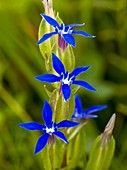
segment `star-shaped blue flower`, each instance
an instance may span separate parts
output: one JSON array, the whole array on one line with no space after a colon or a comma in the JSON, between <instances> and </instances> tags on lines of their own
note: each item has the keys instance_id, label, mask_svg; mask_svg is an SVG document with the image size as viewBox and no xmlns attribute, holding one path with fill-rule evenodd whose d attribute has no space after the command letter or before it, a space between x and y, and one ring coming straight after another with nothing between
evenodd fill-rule
<instances>
[{"instance_id":1,"label":"star-shaped blue flower","mask_svg":"<svg viewBox=\"0 0 127 170\"><path fill-rule=\"evenodd\" d=\"M65 69L63 64L56 55L52 53L52 62L54 70L60 75L58 76L57 76L53 74L43 74L35 77L35 79L36 79L42 82L46 82L50 83L59 82L61 83L61 88L63 96L66 101L70 98L71 92L71 90L70 85L73 84L81 86L87 89L92 91L96 91L96 89L86 82L81 80L75 80L78 75L86 71L91 67L89 66L87 66L79 67L75 69L70 73L68 73Z\"/></svg>"},{"instance_id":2,"label":"star-shaped blue flower","mask_svg":"<svg viewBox=\"0 0 127 170\"><path fill-rule=\"evenodd\" d=\"M92 35L80 30L73 30L73 27L78 26L82 26L85 24L71 24L67 25L63 24L59 25L57 21L49 16L45 15L46 14L41 14L41 15L49 24L55 28L55 31L50 33L45 34L37 43L38 44L40 44L47 40L49 38L57 34L59 35L58 38L58 44L60 48L64 51L66 48L68 44L69 44L74 47L76 46L76 43L74 37L73 38L72 34L76 34L90 38L94 38L95 36Z\"/></svg>"},{"instance_id":3,"label":"star-shaped blue flower","mask_svg":"<svg viewBox=\"0 0 127 170\"><path fill-rule=\"evenodd\" d=\"M93 114L92 113L102 110L108 107L106 105L98 106L93 106L85 110L83 110L82 106L81 101L78 95L76 95L75 98L75 107L74 114L72 116L73 119L83 119L94 118L99 117L97 115Z\"/></svg>"},{"instance_id":4,"label":"star-shaped blue flower","mask_svg":"<svg viewBox=\"0 0 127 170\"><path fill-rule=\"evenodd\" d=\"M37 142L34 153L35 154L39 152L44 148L47 143L49 138L53 136L55 136L59 138L64 141L64 142L68 144L69 143L65 136L62 132L58 131L59 128L68 128L76 126L80 123L76 122L73 122L68 120L64 120L56 124L56 123L52 121L52 110L48 102L46 101L45 100L44 107L42 112L42 116L44 120L45 124L43 125L39 123L35 122L33 122L23 123L19 124L19 126L28 130L40 130L44 132L44 134L40 136Z\"/></svg>"}]
</instances>

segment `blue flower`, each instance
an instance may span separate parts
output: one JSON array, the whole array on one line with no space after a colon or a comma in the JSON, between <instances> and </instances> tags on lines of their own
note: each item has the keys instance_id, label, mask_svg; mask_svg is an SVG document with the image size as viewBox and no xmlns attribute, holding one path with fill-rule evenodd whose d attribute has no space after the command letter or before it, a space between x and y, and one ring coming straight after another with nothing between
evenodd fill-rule
<instances>
[{"instance_id":1,"label":"blue flower","mask_svg":"<svg viewBox=\"0 0 127 170\"><path fill-rule=\"evenodd\" d=\"M64 51L66 48L68 44L69 44L74 47L76 46L76 43L74 37L70 34L76 34L90 38L93 38L96 37L92 35L80 30L73 30L73 27L78 26L82 26L85 24L71 24L67 25L63 24L59 25L58 22L49 16L45 15L46 14L41 14L41 15L49 24L55 28L55 31L50 33L45 34L37 43L37 44L41 44L42 43L49 38L57 34L59 35L58 38L58 44L60 48Z\"/></svg>"},{"instance_id":2,"label":"blue flower","mask_svg":"<svg viewBox=\"0 0 127 170\"><path fill-rule=\"evenodd\" d=\"M54 136L55 136L59 138L64 141L64 142L68 144L69 143L68 141L62 132L58 131L59 128L68 128L76 126L80 123L76 122L73 122L68 120L64 120L56 124L56 123L52 121L52 110L48 102L46 101L45 101L43 110L42 112L42 116L44 120L45 124L43 125L39 123L35 122L31 122L18 124L18 126L19 126L28 130L40 130L44 132L44 134L40 136L37 142L34 153L35 153L35 154L39 152L44 148L48 141L49 140Z\"/></svg>"},{"instance_id":3,"label":"blue flower","mask_svg":"<svg viewBox=\"0 0 127 170\"><path fill-rule=\"evenodd\" d=\"M86 71L91 67L89 66L87 66L79 67L75 69L70 73L66 72L64 66L57 56L56 55L52 53L52 61L54 70L60 75L58 76L57 76L53 74L43 74L35 77L35 79L36 79L42 82L46 82L50 83L59 82L61 83L61 88L64 99L67 100L69 99L71 94L71 90L70 85L73 84L81 86L87 89L92 91L96 91L96 89L86 82L81 80L75 80L78 75Z\"/></svg>"},{"instance_id":4,"label":"blue flower","mask_svg":"<svg viewBox=\"0 0 127 170\"><path fill-rule=\"evenodd\" d=\"M102 110L108 107L106 105L98 106L93 106L85 110L83 110L82 106L81 101L78 95L76 95L75 98L75 107L74 114L72 116L73 119L81 119L94 118L99 117L97 115L93 114L92 113Z\"/></svg>"}]
</instances>

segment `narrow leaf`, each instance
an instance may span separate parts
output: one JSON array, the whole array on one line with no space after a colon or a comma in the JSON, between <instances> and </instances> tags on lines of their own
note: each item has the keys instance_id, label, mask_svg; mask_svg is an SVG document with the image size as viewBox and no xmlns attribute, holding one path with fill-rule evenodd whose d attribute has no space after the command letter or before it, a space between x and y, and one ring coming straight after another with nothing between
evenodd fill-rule
<instances>
[{"instance_id":1,"label":"narrow leaf","mask_svg":"<svg viewBox=\"0 0 127 170\"><path fill-rule=\"evenodd\" d=\"M115 145L115 141L113 137L111 137L111 139L109 143L103 147L101 145L101 141L102 135L99 135L96 139L93 145L91 150L89 159L86 170L92 170L90 169L99 170L108 170L109 167L111 163L112 158L114 154Z\"/></svg>"}]
</instances>

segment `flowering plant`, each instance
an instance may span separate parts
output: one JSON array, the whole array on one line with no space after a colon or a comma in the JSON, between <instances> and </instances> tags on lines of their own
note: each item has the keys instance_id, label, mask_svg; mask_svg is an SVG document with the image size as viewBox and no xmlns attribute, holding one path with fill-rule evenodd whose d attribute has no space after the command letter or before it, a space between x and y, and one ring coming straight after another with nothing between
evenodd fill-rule
<instances>
[{"instance_id":1,"label":"flowering plant","mask_svg":"<svg viewBox=\"0 0 127 170\"><path fill-rule=\"evenodd\" d=\"M92 35L80 30L74 30L73 27L78 26L82 26L85 24L73 24L65 25L58 16L58 14L55 18L52 6L52 0L42 0L45 8L45 14L41 14L42 18L42 21L39 28L39 40L37 43L40 47L40 52L44 57L48 73L36 76L35 79L43 82L50 83L54 83L58 82L58 84L54 85L55 89L49 91L45 86L45 89L49 97L49 101L44 101L44 106L42 112L42 116L44 120L44 125L37 122L20 123L19 126L28 130L38 130L44 132L39 138L36 145L34 153L40 152L43 156L42 160L43 166L46 170L65 169L73 169L78 167L80 162L84 160L84 152L86 140L85 128L86 121L80 123L76 121L78 121L90 118L95 118L98 116L92 113L103 110L107 107L106 105L98 106L93 106L85 110L82 109L80 98L76 95L78 88L71 90L70 86L73 84L76 85L81 86L88 90L93 91L97 91L96 89L84 80L76 80L77 76L86 71L91 67L89 66L83 66L75 68L75 57L71 46L75 47L76 43L74 38L71 34L76 34L90 38L96 37ZM99 170L108 169L113 156L115 145L114 139L112 136L112 132L114 127L115 117L115 113L109 121L105 129L103 134L98 136L94 142L94 144L90 154L90 156L85 168L87 170ZM58 44L57 39L52 36L58 34ZM56 136L57 137L62 140L57 140L56 141ZM69 144L70 145L64 145L64 143ZM61 141L65 141L61 143Z\"/></svg>"}]
</instances>

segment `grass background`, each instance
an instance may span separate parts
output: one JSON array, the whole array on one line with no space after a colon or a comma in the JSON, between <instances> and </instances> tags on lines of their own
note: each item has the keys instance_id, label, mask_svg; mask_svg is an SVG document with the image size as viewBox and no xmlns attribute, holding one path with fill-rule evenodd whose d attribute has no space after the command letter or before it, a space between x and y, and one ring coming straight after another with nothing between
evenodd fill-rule
<instances>
[{"instance_id":1,"label":"grass background","mask_svg":"<svg viewBox=\"0 0 127 170\"><path fill-rule=\"evenodd\" d=\"M41 111L44 100L48 100L48 97L45 92L42 84L34 80L34 76L45 72L45 68L43 59L39 51L38 46L36 46L38 29L41 18L39 14L44 12L41 0L24 0L20 1L12 0L1 0L0 3L0 170L39 170L43 169L40 155L33 155L33 151L35 143L39 134L35 132L30 133L18 127L17 124L23 121L27 122L32 120L37 121L41 121ZM87 65L91 65L92 67L89 71L81 76L83 78L93 85L98 89L98 93L88 92L81 88L78 92L82 99L84 108L95 105L107 104L109 108L97 114L100 116L95 120L90 120L86 127L87 139L87 146L86 151L87 155L95 137L102 132L110 116L115 112L117 116L115 128L113 133L116 140L116 151L110 169L113 170L125 170L127 166L126 159L127 161L127 82L127 24L126 20L127 12L127 0L80 0L54 0L54 7L55 11L59 11L60 16L66 24L73 23L86 23L82 30L97 36L95 39L89 39L78 36L76 36L77 47L74 50L76 58L76 66Z\"/></svg>"}]
</instances>

